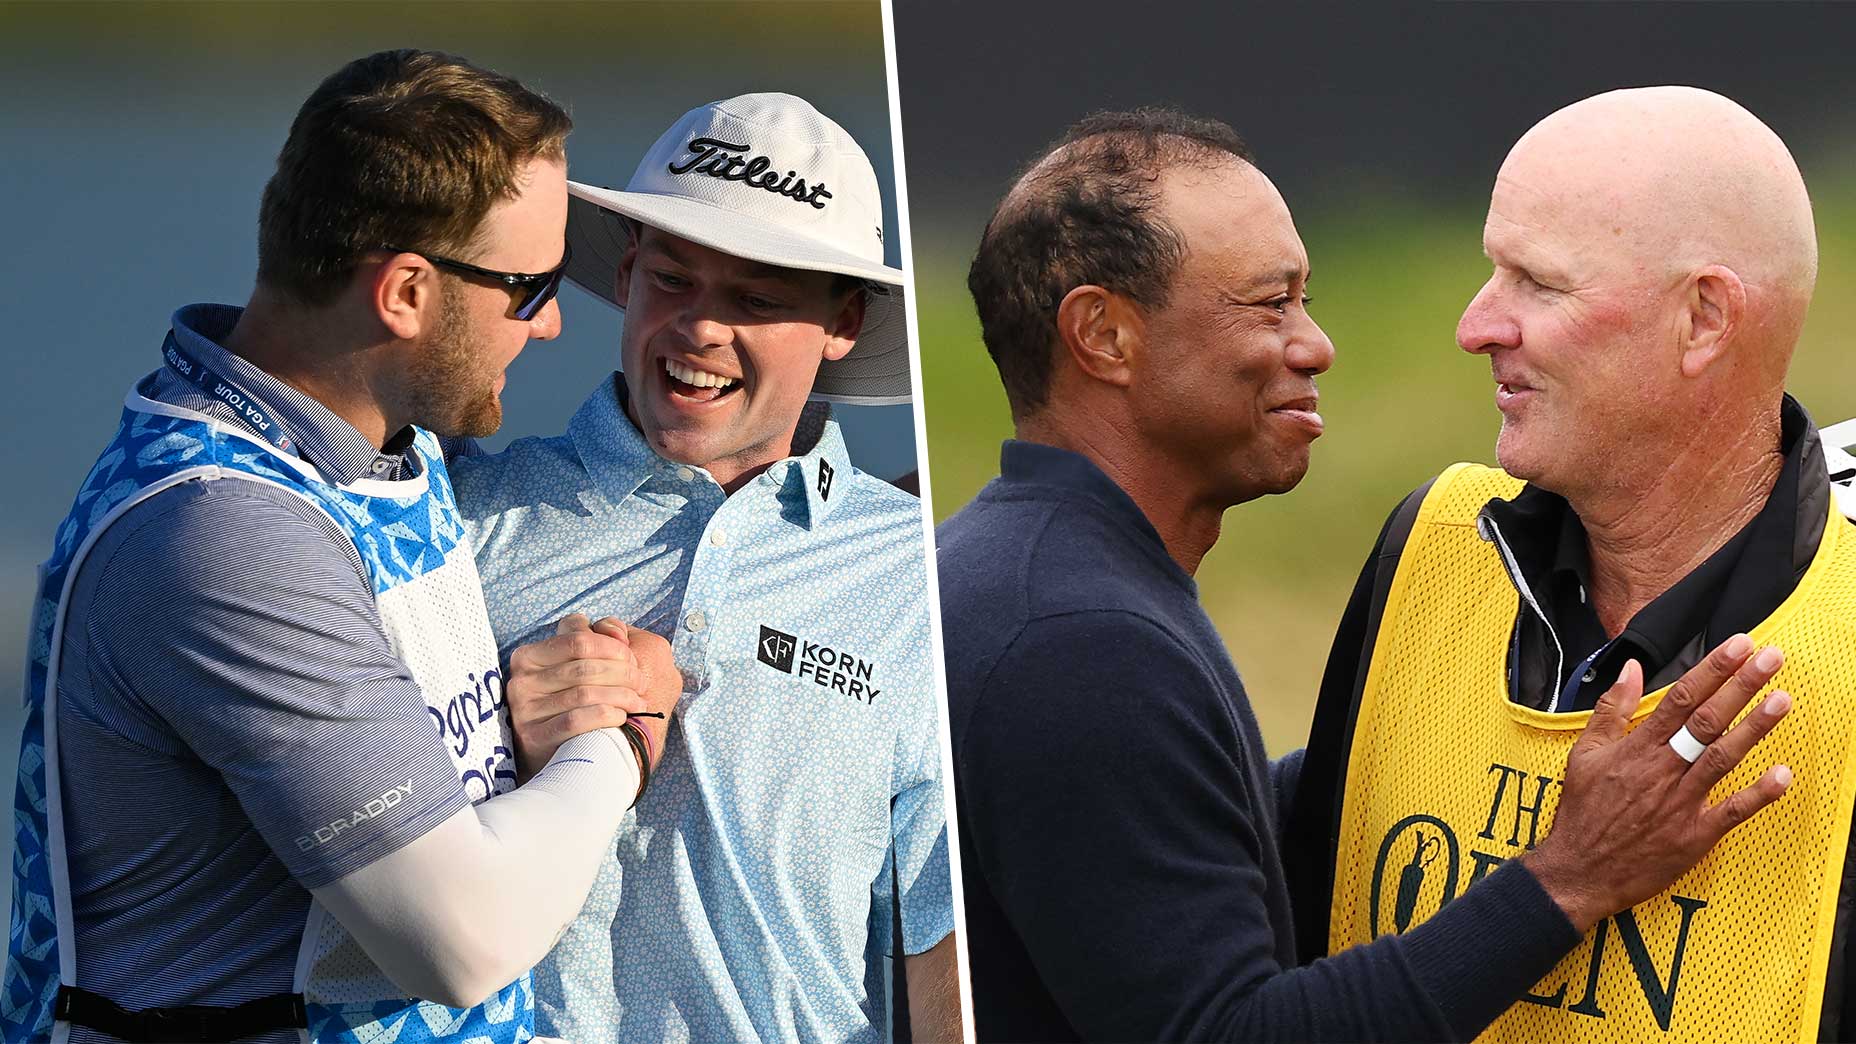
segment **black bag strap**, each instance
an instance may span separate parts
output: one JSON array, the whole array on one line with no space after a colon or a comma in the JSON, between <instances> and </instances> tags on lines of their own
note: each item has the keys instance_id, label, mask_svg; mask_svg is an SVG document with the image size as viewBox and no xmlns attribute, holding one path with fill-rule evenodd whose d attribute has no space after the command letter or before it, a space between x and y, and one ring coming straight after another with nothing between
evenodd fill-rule
<instances>
[{"instance_id":1,"label":"black bag strap","mask_svg":"<svg viewBox=\"0 0 1856 1044\"><path fill-rule=\"evenodd\" d=\"M1367 613L1343 615L1325 667L1288 820L1282 828L1282 857L1293 909L1299 962L1306 964L1327 954L1336 853L1354 725L1391 585L1422 504L1434 483L1432 479L1409 495L1386 521L1372 559L1364 566L1349 602L1366 597Z\"/></svg>"},{"instance_id":2,"label":"black bag strap","mask_svg":"<svg viewBox=\"0 0 1856 1044\"><path fill-rule=\"evenodd\" d=\"M275 994L229 1007L197 1005L129 1010L95 992L69 985L61 985L54 1010L55 1019L94 1029L133 1044L223 1044L278 1030L306 1029L309 1024L303 994Z\"/></svg>"}]
</instances>

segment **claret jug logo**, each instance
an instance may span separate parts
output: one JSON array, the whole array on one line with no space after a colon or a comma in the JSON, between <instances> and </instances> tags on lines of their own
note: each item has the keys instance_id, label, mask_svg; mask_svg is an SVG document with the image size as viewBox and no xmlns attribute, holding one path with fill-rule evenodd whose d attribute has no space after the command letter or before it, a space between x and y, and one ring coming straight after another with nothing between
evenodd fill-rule
<instances>
[{"instance_id":1,"label":"claret jug logo","mask_svg":"<svg viewBox=\"0 0 1856 1044\"><path fill-rule=\"evenodd\" d=\"M1391 930L1400 934L1410 927L1420 894L1424 889L1427 873L1441 854L1446 856L1445 862L1430 876L1437 878L1438 908L1457 895L1457 871L1460 855L1456 839L1447 825L1432 816L1407 816L1393 827L1380 847L1374 874L1371 904L1372 932L1375 938L1382 933L1380 914L1389 861L1409 850L1411 859L1396 868L1396 885L1392 900Z\"/></svg>"},{"instance_id":2,"label":"claret jug logo","mask_svg":"<svg viewBox=\"0 0 1856 1044\"><path fill-rule=\"evenodd\" d=\"M756 653L758 661L777 670L809 680L817 685L848 696L868 706L884 691L875 684L876 664L845 651L761 625Z\"/></svg>"},{"instance_id":3,"label":"claret jug logo","mask_svg":"<svg viewBox=\"0 0 1856 1044\"><path fill-rule=\"evenodd\" d=\"M1401 933L1430 916L1509 859L1535 847L1543 833L1542 812L1553 809L1560 780L1497 762L1488 766L1484 783L1491 798L1484 822L1452 826L1441 817L1419 812L1394 821L1379 842L1369 887L1368 926L1372 939L1387 932ZM1661 1031L1670 1031L1682 969L1698 914L1710 905L1704 899L1671 894L1601 921L1564 966L1574 969L1570 974L1558 968L1520 1001L1603 1020L1638 1002L1628 994L1638 992Z\"/></svg>"}]
</instances>

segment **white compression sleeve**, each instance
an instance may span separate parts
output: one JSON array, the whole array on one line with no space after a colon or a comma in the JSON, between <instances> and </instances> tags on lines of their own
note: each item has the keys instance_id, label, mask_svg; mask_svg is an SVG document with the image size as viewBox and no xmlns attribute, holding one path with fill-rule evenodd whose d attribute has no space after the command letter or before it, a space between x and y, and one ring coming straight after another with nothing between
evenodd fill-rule
<instances>
[{"instance_id":1,"label":"white compression sleeve","mask_svg":"<svg viewBox=\"0 0 1856 1044\"><path fill-rule=\"evenodd\" d=\"M617 827L636 794L641 779L633 749L619 728L606 728L568 740L534 778L516 790L460 811L406 846L311 893L348 929L377 966L410 995L454 1007L473 1007L544 958L582 906Z\"/></svg>"}]
</instances>

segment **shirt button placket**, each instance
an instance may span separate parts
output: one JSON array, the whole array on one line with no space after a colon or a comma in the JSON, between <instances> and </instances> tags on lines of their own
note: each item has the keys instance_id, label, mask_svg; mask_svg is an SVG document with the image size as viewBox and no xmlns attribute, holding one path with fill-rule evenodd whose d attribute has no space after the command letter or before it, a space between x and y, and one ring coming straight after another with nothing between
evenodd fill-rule
<instances>
[{"instance_id":1,"label":"shirt button placket","mask_svg":"<svg viewBox=\"0 0 1856 1044\"><path fill-rule=\"evenodd\" d=\"M679 634L673 643L679 668L683 676L685 692L698 694L706 689L709 676L708 663L708 641L711 622L706 612L700 608L686 608L680 620ZM701 597L693 585L687 592L686 607Z\"/></svg>"},{"instance_id":2,"label":"shirt button placket","mask_svg":"<svg viewBox=\"0 0 1856 1044\"><path fill-rule=\"evenodd\" d=\"M674 471L678 479L699 484L689 495L692 508L710 506L707 523L688 547L694 555L691 571L685 586L679 646L679 663L687 663L685 674L687 688L691 691L705 691L710 677L708 647L716 622L703 606L712 604L711 593L715 576L725 560L715 557L726 553L718 550L722 542L715 536L722 531L717 525L717 515L726 508L727 499L721 488L686 466L680 466Z\"/></svg>"}]
</instances>

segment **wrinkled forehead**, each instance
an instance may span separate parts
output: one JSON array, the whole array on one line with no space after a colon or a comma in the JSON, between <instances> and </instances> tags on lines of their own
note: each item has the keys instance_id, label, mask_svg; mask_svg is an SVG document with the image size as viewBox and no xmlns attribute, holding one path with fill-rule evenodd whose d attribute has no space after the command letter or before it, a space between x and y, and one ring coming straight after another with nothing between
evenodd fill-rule
<instances>
[{"instance_id":1,"label":"wrinkled forehead","mask_svg":"<svg viewBox=\"0 0 1856 1044\"><path fill-rule=\"evenodd\" d=\"M1497 263L1525 262L1596 273L1638 270L1656 237L1655 229L1665 224L1664 197L1631 163L1621 161L1615 144L1599 139L1536 136L1534 131L1515 145L1500 169L1492 192L1483 238L1484 251Z\"/></svg>"},{"instance_id":2,"label":"wrinkled forehead","mask_svg":"<svg viewBox=\"0 0 1856 1044\"><path fill-rule=\"evenodd\" d=\"M1161 179L1162 204L1167 219L1183 239L1188 266L1211 265L1230 277L1265 282L1281 282L1307 272L1308 259L1287 204L1271 180L1252 165L1235 159L1212 166L1171 168Z\"/></svg>"},{"instance_id":3,"label":"wrinkled forehead","mask_svg":"<svg viewBox=\"0 0 1856 1044\"><path fill-rule=\"evenodd\" d=\"M1647 276L1667 275L1711 264L1726 264L1751 285L1776 287L1807 295L1816 275L1817 249L1809 195L1790 152L1771 129L1732 100L1694 88L1658 87L1611 92L1578 102L1548 116L1521 138L1504 163L1492 198L1489 231L1499 242L1505 232L1531 232L1544 241L1555 239L1567 250L1597 252L1592 263L1630 264Z\"/></svg>"}]
</instances>

